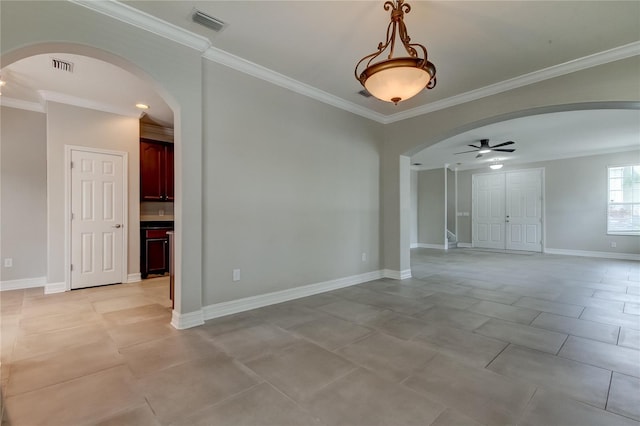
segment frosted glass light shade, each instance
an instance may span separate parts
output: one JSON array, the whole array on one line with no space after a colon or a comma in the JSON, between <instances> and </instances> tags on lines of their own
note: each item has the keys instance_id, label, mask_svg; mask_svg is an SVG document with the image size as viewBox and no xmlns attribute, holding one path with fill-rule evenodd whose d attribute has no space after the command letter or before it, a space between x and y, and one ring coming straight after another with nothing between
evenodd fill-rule
<instances>
[{"instance_id":1,"label":"frosted glass light shade","mask_svg":"<svg viewBox=\"0 0 640 426\"><path fill-rule=\"evenodd\" d=\"M499 163L495 164L491 164L489 167L493 170L498 170L502 168L503 166L503 164Z\"/></svg>"},{"instance_id":2,"label":"frosted glass light shade","mask_svg":"<svg viewBox=\"0 0 640 426\"><path fill-rule=\"evenodd\" d=\"M414 58L397 58L380 62L367 68L363 73L366 78L364 85L368 92L377 98L383 101L397 103L408 99L414 96L424 89L431 79L431 75L426 68L420 66L421 60Z\"/></svg>"}]
</instances>

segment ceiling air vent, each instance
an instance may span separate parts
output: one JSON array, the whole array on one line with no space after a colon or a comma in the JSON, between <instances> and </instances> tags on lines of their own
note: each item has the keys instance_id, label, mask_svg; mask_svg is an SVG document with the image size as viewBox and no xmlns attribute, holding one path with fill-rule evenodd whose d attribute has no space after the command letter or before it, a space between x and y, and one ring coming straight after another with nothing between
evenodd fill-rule
<instances>
[{"instance_id":1,"label":"ceiling air vent","mask_svg":"<svg viewBox=\"0 0 640 426\"><path fill-rule=\"evenodd\" d=\"M207 14L196 9L194 9L192 16L193 21L209 28L216 32L220 32L227 24L224 22Z\"/></svg>"},{"instance_id":2,"label":"ceiling air vent","mask_svg":"<svg viewBox=\"0 0 640 426\"><path fill-rule=\"evenodd\" d=\"M52 59L52 64L53 68L64 71L72 73L73 72L74 64L71 62L59 59L53 58Z\"/></svg>"},{"instance_id":3,"label":"ceiling air vent","mask_svg":"<svg viewBox=\"0 0 640 426\"><path fill-rule=\"evenodd\" d=\"M358 94L366 98L368 98L372 96L366 89L364 89L360 91L359 90Z\"/></svg>"}]
</instances>

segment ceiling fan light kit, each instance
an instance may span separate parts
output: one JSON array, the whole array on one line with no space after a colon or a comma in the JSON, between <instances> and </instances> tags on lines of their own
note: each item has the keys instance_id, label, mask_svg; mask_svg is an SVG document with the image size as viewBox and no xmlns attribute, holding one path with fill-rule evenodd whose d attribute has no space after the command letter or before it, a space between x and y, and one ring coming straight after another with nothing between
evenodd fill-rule
<instances>
[{"instance_id":1,"label":"ceiling fan light kit","mask_svg":"<svg viewBox=\"0 0 640 426\"><path fill-rule=\"evenodd\" d=\"M377 51L366 56L357 63L354 73L357 80L375 97L383 101L397 103L408 99L416 95L424 89L430 89L436 86L436 69L433 63L429 62L426 48L422 44L412 43L404 23L404 14L410 12L411 8L404 0L394 0L384 2L384 10L391 10L391 21L387 28L386 42L379 42ZM394 57L394 51L397 36L409 56L403 57ZM374 63L372 62L388 49L389 51L387 58ZM365 69L358 71L364 63ZM418 54L422 52L422 57Z\"/></svg>"}]
</instances>

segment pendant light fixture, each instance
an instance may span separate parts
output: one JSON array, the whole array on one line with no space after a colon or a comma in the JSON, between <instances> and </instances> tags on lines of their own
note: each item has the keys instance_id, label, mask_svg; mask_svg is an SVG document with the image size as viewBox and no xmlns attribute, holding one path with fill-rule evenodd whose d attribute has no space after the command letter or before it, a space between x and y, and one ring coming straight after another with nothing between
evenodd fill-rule
<instances>
[{"instance_id":1,"label":"pendant light fixture","mask_svg":"<svg viewBox=\"0 0 640 426\"><path fill-rule=\"evenodd\" d=\"M426 48L422 44L412 43L403 20L405 13L409 13L411 9L410 5L401 0L391 0L384 3L384 10L391 10L391 21L387 28L386 41L379 43L377 51L366 56L357 63L355 70L355 77L372 95L381 100L395 104L413 97L425 88L430 89L436 86L436 69L433 63L428 61ZM397 36L409 56L394 57L394 51ZM375 63L371 63L388 49L387 58ZM365 64L365 68L359 72L361 64Z\"/></svg>"}]
</instances>

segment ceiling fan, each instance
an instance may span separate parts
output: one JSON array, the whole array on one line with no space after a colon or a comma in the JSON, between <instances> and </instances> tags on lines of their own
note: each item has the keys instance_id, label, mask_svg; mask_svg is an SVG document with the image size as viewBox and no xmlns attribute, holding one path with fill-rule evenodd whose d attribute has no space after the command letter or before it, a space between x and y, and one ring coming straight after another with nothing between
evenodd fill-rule
<instances>
[{"instance_id":1,"label":"ceiling fan","mask_svg":"<svg viewBox=\"0 0 640 426\"><path fill-rule=\"evenodd\" d=\"M485 154L496 151L497 152L514 152L516 149L510 149L498 148L505 146L514 144L516 142L510 141L505 142L492 146L489 145L489 139L481 139L480 142L480 146L470 144L467 146L475 148L475 149L467 151L455 153L456 154L460 154L472 152L477 152L478 154L475 158L480 158Z\"/></svg>"}]
</instances>

